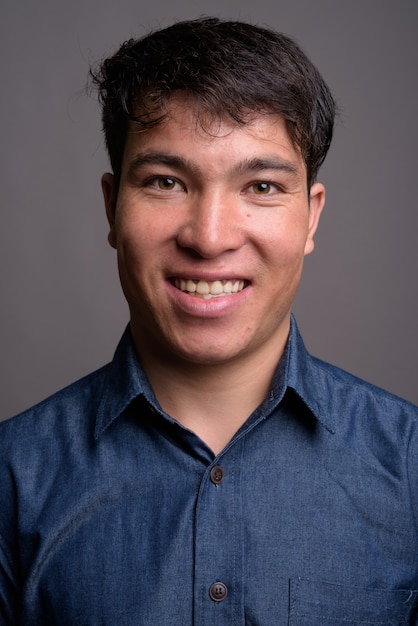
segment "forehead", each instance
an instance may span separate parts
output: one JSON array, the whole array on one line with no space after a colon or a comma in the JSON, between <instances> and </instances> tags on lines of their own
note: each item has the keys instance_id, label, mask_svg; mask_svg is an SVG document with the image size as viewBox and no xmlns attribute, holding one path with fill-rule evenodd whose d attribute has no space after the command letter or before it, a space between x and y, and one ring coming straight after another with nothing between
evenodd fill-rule
<instances>
[{"instance_id":1,"label":"forehead","mask_svg":"<svg viewBox=\"0 0 418 626\"><path fill-rule=\"evenodd\" d=\"M214 115L201 110L198 104L183 96L178 95L172 98L167 107L164 120L155 126L145 130L139 129L135 122L130 122L124 153L124 164L126 165L139 154L150 150L160 153L187 155L187 159L210 163L216 158L218 162L223 161L230 164L234 159L241 160L244 156L249 159L254 157L275 155L291 163L302 174L306 174L305 163L298 148L293 144L284 119L280 115L254 112L249 112L247 123L241 124L226 116Z\"/></svg>"}]
</instances>

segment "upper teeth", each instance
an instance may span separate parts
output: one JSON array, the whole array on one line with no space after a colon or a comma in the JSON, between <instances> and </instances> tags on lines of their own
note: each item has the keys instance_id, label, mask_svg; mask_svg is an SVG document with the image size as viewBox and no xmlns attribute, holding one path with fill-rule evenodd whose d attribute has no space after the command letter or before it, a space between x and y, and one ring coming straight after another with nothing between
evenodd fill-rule
<instances>
[{"instance_id":1,"label":"upper teeth","mask_svg":"<svg viewBox=\"0 0 418 626\"><path fill-rule=\"evenodd\" d=\"M174 285L179 289L199 297L209 299L212 297L227 295L237 293L243 289L245 284L243 280L217 280L208 282L204 280L178 279L174 279Z\"/></svg>"}]
</instances>

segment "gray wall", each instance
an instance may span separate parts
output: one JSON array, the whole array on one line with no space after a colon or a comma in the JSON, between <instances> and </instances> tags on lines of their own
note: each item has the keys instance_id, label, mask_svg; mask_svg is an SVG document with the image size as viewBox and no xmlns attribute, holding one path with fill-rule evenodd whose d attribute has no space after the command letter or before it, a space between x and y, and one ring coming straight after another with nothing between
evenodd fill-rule
<instances>
[{"instance_id":1,"label":"gray wall","mask_svg":"<svg viewBox=\"0 0 418 626\"><path fill-rule=\"evenodd\" d=\"M320 178L328 187L328 199L314 255L309 258L295 309L307 345L314 353L417 403L418 291L416 272L418 265L418 213L416 203L418 127L417 120L417 0L283 0L179 1L155 0L146 4L131 0L21 1L3 0L0 19L1 71L1 242L1 419L12 415L109 360L127 319L127 310L118 283L114 253L106 244L106 228L99 183L100 175L107 167L100 131L99 112L95 100L83 93L89 63L112 52L122 40L174 21L209 14L267 24L296 37L321 70L333 90L343 112L333 147Z\"/></svg>"}]
</instances>

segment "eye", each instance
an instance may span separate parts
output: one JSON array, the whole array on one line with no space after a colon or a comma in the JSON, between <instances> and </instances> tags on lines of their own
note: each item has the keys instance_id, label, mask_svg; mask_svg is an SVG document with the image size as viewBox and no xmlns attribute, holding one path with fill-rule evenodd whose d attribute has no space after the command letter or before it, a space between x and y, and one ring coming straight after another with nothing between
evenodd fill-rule
<instances>
[{"instance_id":1,"label":"eye","mask_svg":"<svg viewBox=\"0 0 418 626\"><path fill-rule=\"evenodd\" d=\"M160 177L155 180L155 183L159 189L165 191L169 191L174 189L177 183L175 180L169 177Z\"/></svg>"},{"instance_id":2,"label":"eye","mask_svg":"<svg viewBox=\"0 0 418 626\"><path fill-rule=\"evenodd\" d=\"M257 182L252 185L252 188L255 194L260 195L267 195L272 191L273 187L272 183L266 182Z\"/></svg>"}]
</instances>

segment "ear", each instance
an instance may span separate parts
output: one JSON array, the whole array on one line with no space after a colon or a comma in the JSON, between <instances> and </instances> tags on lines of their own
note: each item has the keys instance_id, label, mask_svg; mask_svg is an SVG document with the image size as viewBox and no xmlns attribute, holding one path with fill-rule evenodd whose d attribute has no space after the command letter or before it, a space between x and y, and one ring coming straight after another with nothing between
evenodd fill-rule
<instances>
[{"instance_id":1,"label":"ear","mask_svg":"<svg viewBox=\"0 0 418 626\"><path fill-rule=\"evenodd\" d=\"M314 236L316 232L321 214L325 203L325 188L321 183L316 183L310 188L309 207L309 216L308 235L306 241L304 254L306 255L311 253L314 248Z\"/></svg>"},{"instance_id":2,"label":"ear","mask_svg":"<svg viewBox=\"0 0 418 626\"><path fill-rule=\"evenodd\" d=\"M102 189L108 222L110 228L108 236L109 244L114 248L116 248L115 222L116 206L116 197L114 191L114 175L110 173L106 173L102 175L101 183Z\"/></svg>"}]
</instances>

